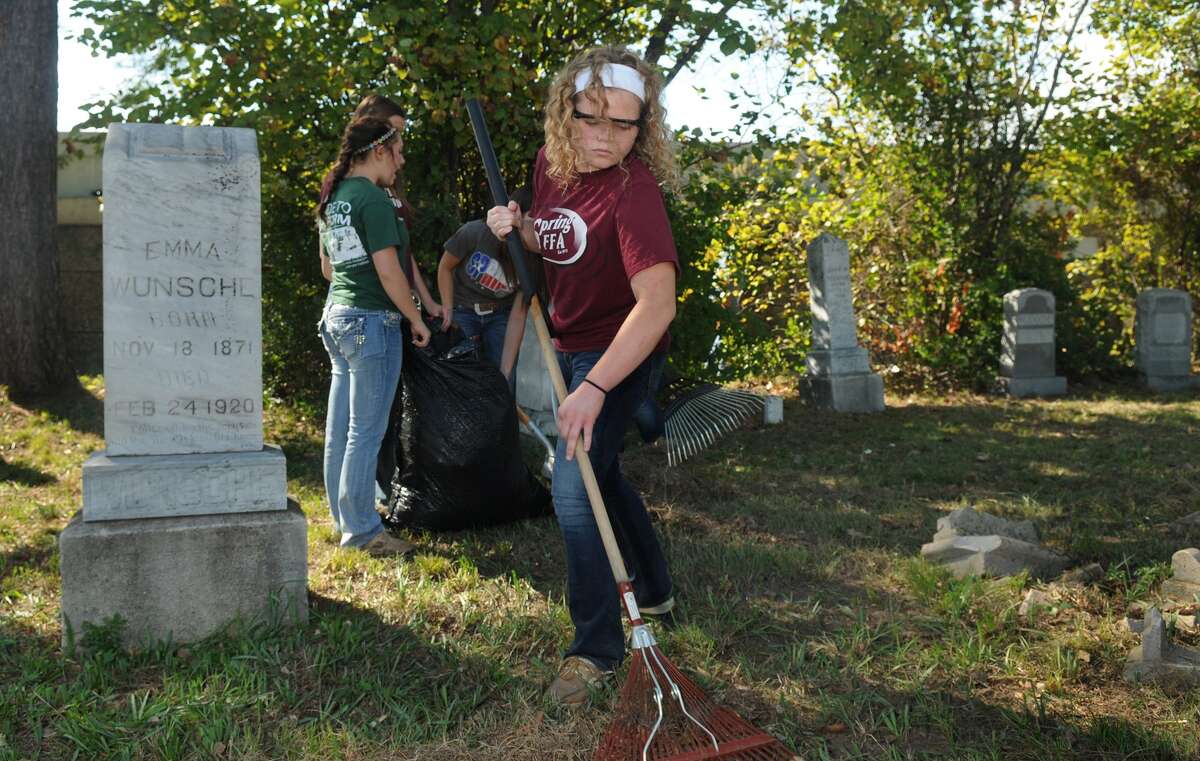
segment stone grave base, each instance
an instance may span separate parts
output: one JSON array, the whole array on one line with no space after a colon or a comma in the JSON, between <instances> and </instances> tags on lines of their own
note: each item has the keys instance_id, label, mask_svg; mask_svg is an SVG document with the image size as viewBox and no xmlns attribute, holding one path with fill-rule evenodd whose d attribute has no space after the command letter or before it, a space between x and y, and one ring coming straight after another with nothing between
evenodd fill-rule
<instances>
[{"instance_id":1,"label":"stone grave base","mask_svg":"<svg viewBox=\"0 0 1200 761\"><path fill-rule=\"evenodd\" d=\"M802 389L805 397L817 406L839 412L879 412L885 410L883 382L881 377L873 372L851 375L837 375L820 377L806 376L802 379Z\"/></svg>"},{"instance_id":2,"label":"stone grave base","mask_svg":"<svg viewBox=\"0 0 1200 761\"><path fill-rule=\"evenodd\" d=\"M1140 379L1144 387L1154 392L1169 392L1196 389L1200 388L1200 376L1193 375L1173 376L1162 376L1141 374Z\"/></svg>"},{"instance_id":3,"label":"stone grave base","mask_svg":"<svg viewBox=\"0 0 1200 761\"><path fill-rule=\"evenodd\" d=\"M83 466L84 521L98 521L282 510L286 507L286 458L279 446L267 445L258 451L161 455L131 455L111 456L103 451L92 454Z\"/></svg>"},{"instance_id":4,"label":"stone grave base","mask_svg":"<svg viewBox=\"0 0 1200 761\"><path fill-rule=\"evenodd\" d=\"M78 512L59 537L62 590L63 642L80 641L85 623L98 625L119 614L125 621L125 646L143 646L157 641L192 642L214 633L239 616L248 621L273 616L299 623L307 621L307 523L297 503L289 499L287 510L221 515L139 519L85 523Z\"/></svg>"},{"instance_id":5,"label":"stone grave base","mask_svg":"<svg viewBox=\"0 0 1200 761\"><path fill-rule=\"evenodd\" d=\"M996 381L996 389L999 394L1016 398L1062 396L1067 392L1067 382L1065 377L1059 376L1037 377L1015 377L997 376Z\"/></svg>"},{"instance_id":6,"label":"stone grave base","mask_svg":"<svg viewBox=\"0 0 1200 761\"><path fill-rule=\"evenodd\" d=\"M1193 602L1200 598L1200 583L1179 579L1174 578L1165 580L1162 584L1161 589L1162 595L1178 601L1189 602Z\"/></svg>"},{"instance_id":7,"label":"stone grave base","mask_svg":"<svg viewBox=\"0 0 1200 761\"><path fill-rule=\"evenodd\" d=\"M1006 536L996 535L981 536L950 536L921 546L921 555L932 561L948 567L957 578L973 575L1000 577L1010 576L1027 570L1033 578L1048 580L1058 577L1070 562L1067 558L1037 545Z\"/></svg>"}]
</instances>

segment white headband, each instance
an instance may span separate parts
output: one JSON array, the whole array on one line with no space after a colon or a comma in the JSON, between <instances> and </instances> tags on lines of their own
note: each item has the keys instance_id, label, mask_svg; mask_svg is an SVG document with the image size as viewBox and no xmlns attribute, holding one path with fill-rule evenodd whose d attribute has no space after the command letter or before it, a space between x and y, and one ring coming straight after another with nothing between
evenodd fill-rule
<instances>
[{"instance_id":1,"label":"white headband","mask_svg":"<svg viewBox=\"0 0 1200 761\"><path fill-rule=\"evenodd\" d=\"M603 86L621 89L631 92L641 100L645 102L645 81L643 76L635 69L627 65L606 63L600 70L600 79ZM590 67L578 73L575 79L575 93L579 93L588 87L592 82L592 71Z\"/></svg>"}]
</instances>

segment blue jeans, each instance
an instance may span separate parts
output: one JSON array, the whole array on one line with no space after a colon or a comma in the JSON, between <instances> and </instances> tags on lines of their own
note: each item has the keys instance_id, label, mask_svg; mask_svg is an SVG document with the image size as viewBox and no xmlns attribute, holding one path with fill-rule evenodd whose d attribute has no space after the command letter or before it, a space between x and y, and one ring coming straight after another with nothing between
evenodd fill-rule
<instances>
[{"instance_id":1,"label":"blue jeans","mask_svg":"<svg viewBox=\"0 0 1200 761\"><path fill-rule=\"evenodd\" d=\"M652 369L647 397L634 413L634 422L644 442L652 443L665 434L665 420L664 411L655 398L661 388L663 370L666 362L660 362Z\"/></svg>"},{"instance_id":2,"label":"blue jeans","mask_svg":"<svg viewBox=\"0 0 1200 761\"><path fill-rule=\"evenodd\" d=\"M363 546L383 530L383 525L375 509L375 478L376 464L392 401L399 381L402 361L401 316L399 312L367 310L329 303L319 325L319 333L330 357L332 370L325 435L324 478L334 529L341 532L341 546Z\"/></svg>"},{"instance_id":3,"label":"blue jeans","mask_svg":"<svg viewBox=\"0 0 1200 761\"><path fill-rule=\"evenodd\" d=\"M566 441L559 439L552 484L554 507L565 545L568 576L568 602L576 636L566 655L584 656L603 669L613 669L623 661L625 646L621 613L615 581L602 544L577 461L567 461L565 451ZM633 577L638 604L648 606L664 602L673 592L666 561L641 497L624 478L618 462L624 434L637 408L647 396L651 377L665 359L665 354L653 354L606 395L603 407L594 425L589 456L627 569ZM559 353L559 363L569 390L574 391L603 353L595 352Z\"/></svg>"},{"instance_id":4,"label":"blue jeans","mask_svg":"<svg viewBox=\"0 0 1200 761\"><path fill-rule=\"evenodd\" d=\"M470 307L455 306L453 313L453 322L459 326L466 337L479 341L481 357L498 368L500 367L507 325L511 312L511 307L500 308L486 315L479 315Z\"/></svg>"}]
</instances>

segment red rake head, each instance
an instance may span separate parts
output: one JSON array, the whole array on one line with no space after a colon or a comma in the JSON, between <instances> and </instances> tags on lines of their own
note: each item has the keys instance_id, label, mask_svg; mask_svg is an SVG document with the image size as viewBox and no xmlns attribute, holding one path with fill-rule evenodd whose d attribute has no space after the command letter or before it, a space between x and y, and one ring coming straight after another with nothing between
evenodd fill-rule
<instances>
[{"instance_id":1,"label":"red rake head","mask_svg":"<svg viewBox=\"0 0 1200 761\"><path fill-rule=\"evenodd\" d=\"M637 647L637 634L629 674L618 701L617 714L609 726L594 756L595 761L799 761L799 757L775 738L758 729L731 711L714 703L652 644Z\"/></svg>"}]
</instances>

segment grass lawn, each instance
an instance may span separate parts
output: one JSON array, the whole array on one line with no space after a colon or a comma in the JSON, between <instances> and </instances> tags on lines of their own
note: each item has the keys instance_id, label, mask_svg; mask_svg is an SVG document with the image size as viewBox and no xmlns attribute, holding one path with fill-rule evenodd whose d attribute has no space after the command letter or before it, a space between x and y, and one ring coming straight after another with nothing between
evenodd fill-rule
<instances>
[{"instance_id":1,"label":"grass lawn","mask_svg":"<svg viewBox=\"0 0 1200 761\"><path fill-rule=\"evenodd\" d=\"M718 700L790 743L802 759L1164 759L1200 757L1200 690L1181 693L1122 681L1123 660L1137 639L1122 627L1124 616L1155 599L1173 551L1200 541L1170 522L1200 508L1200 399L1111 389L1090 396L1050 402L1011 402L969 396L890 398L887 412L871 416L821 414L788 397L783 426L737 432L678 468L666 469L664 449L631 445L625 464L656 517L680 593L679 626L658 633L665 652ZM104 644L113 632L93 630L89 656L64 656L60 641L57 535L81 503L80 465L102 443L101 379L83 378L84 390L21 407L0 394L0 759L136 759L588 759L611 712L616 690L600 693L590 711L558 711L539 698L569 637L561 547L553 517L492 530L413 537L420 554L404 562L336 552L320 481L321 423L283 405L267 407L267 439L282 445L288 457L289 488L309 517L310 624L303 629L245 626L200 643L125 653ZM1005 517L1034 519L1048 546L1106 568L1106 578L1091 587L1052 586L1058 602L1028 621L1017 615L1027 580L957 581L917 557L940 515L967 504ZM1200 636L1180 631L1176 641L1200 646Z\"/></svg>"}]
</instances>

